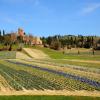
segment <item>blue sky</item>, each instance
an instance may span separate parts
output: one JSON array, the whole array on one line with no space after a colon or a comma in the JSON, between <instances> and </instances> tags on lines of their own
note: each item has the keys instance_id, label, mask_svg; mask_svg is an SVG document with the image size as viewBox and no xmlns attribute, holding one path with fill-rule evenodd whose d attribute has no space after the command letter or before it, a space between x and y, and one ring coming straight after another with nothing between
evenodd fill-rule
<instances>
[{"instance_id":1,"label":"blue sky","mask_svg":"<svg viewBox=\"0 0 100 100\"><path fill-rule=\"evenodd\" d=\"M17 31L18 27L19 27L23 28L26 32L27 33L32 33L33 35L44 36L52 35L57 34L65 35L68 34L79 35L77 34L88 35L100 35L100 0L0 0L0 29L4 29L8 32L15 31Z\"/></svg>"}]
</instances>

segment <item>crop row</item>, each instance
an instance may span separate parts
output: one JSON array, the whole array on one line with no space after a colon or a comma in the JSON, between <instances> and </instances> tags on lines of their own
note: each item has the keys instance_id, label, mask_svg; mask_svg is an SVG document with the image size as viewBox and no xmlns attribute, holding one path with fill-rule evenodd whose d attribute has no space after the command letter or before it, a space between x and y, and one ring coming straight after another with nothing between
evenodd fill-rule
<instances>
[{"instance_id":1,"label":"crop row","mask_svg":"<svg viewBox=\"0 0 100 100\"><path fill-rule=\"evenodd\" d=\"M60 70L66 73L66 72L69 73L74 74L76 76L87 77L89 79L97 81L100 81L99 74L100 73L96 74L98 73L89 72L85 71L85 72L80 70L80 71L76 69L79 67L75 67L77 68L75 69L71 67L60 67L58 63L58 67L56 64L56 66L51 63L46 62L45 60L45 62L40 60L41 61L37 60L18 60L16 61L23 62L29 64L31 64L35 66L39 66L49 68L55 70L57 69L59 71ZM65 69L65 70L64 71L64 69ZM99 71L98 70L98 72L99 72Z\"/></svg>"},{"instance_id":2,"label":"crop row","mask_svg":"<svg viewBox=\"0 0 100 100\"><path fill-rule=\"evenodd\" d=\"M21 70L15 70L6 66L5 66L1 64L0 65L0 73L7 81L15 90L20 90L25 89L29 90L27 89L32 90L33 89L42 90L47 89L54 90L52 89L61 90L62 89L59 85L49 81L44 78L39 77L35 75L29 74L28 72Z\"/></svg>"},{"instance_id":3,"label":"crop row","mask_svg":"<svg viewBox=\"0 0 100 100\"><path fill-rule=\"evenodd\" d=\"M34 66L32 65L19 62L15 62L17 61L13 62L15 61L6 60L9 62L17 65L21 65L34 68L40 70L48 72L54 74L58 74L56 75L62 76L66 78L72 79L76 81L80 81L79 82L93 86L95 89L100 90L100 82L93 80L91 80L85 77L76 76L71 74L58 71L50 69L37 66Z\"/></svg>"},{"instance_id":4,"label":"crop row","mask_svg":"<svg viewBox=\"0 0 100 100\"><path fill-rule=\"evenodd\" d=\"M51 61L47 60L46 61L40 60L42 61L36 60L29 60L23 59L26 61L32 62L36 62L44 64L52 65L55 66L64 67L68 66L66 67L72 68L76 70L78 70L87 72L91 72L100 74L100 69L92 68L85 67L81 66L77 66L68 64L62 64L54 63L54 61L49 60Z\"/></svg>"}]
</instances>

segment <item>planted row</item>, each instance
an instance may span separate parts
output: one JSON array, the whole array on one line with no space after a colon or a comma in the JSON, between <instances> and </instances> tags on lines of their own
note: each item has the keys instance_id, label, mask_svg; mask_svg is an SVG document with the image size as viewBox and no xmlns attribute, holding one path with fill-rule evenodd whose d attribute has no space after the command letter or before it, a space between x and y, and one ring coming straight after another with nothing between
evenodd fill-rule
<instances>
[{"instance_id":1,"label":"planted row","mask_svg":"<svg viewBox=\"0 0 100 100\"><path fill-rule=\"evenodd\" d=\"M93 80L91 80L85 77L76 76L71 74L58 71L46 68L43 68L38 66L34 66L32 65L19 62L17 62L6 60L9 62L14 64L21 65L34 68L40 70L44 71L55 74L66 77L67 78L69 78L83 83L93 86L96 90L100 90L100 82Z\"/></svg>"},{"instance_id":2,"label":"planted row","mask_svg":"<svg viewBox=\"0 0 100 100\"><path fill-rule=\"evenodd\" d=\"M7 81L15 90L20 90L25 89L29 90L27 89L31 90L34 89L41 90L48 89L53 90L53 89L57 90L61 90L63 88L59 85L49 81L44 78L39 77L35 75L29 74L28 72L21 70L15 70L6 66L5 66L1 64L0 65L0 73Z\"/></svg>"}]
</instances>

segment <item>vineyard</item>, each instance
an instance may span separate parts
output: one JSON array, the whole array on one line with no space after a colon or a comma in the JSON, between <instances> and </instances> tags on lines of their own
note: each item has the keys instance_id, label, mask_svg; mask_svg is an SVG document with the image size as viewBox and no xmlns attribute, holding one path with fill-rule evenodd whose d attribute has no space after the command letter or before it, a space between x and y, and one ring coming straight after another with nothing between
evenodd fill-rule
<instances>
[{"instance_id":1,"label":"vineyard","mask_svg":"<svg viewBox=\"0 0 100 100\"><path fill-rule=\"evenodd\" d=\"M32 61L26 60L21 60L17 59L9 60L11 59L7 60L6 59L4 60L0 60L0 74L6 81L6 87L7 87L11 90L19 91L28 90L43 90L41 91L48 90L67 90L72 91L79 90L96 91L100 92L100 75L99 71L96 70L98 69L92 69L94 70L87 69L87 72L86 69L77 67L75 65L74 67L70 66L66 67L61 65L59 65L52 63L52 65L49 61L47 62L36 60L30 60ZM1 84L3 83L1 79Z\"/></svg>"}]
</instances>

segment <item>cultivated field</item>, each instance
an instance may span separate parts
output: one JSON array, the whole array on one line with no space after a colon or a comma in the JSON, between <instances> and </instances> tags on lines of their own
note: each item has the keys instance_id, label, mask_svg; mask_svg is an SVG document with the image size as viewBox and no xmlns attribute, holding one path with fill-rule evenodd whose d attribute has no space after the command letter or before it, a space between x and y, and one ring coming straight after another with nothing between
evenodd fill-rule
<instances>
[{"instance_id":1,"label":"cultivated field","mask_svg":"<svg viewBox=\"0 0 100 100\"><path fill-rule=\"evenodd\" d=\"M90 96L88 95L95 96L99 96L100 86L100 79L99 77L100 75L96 69L93 69L93 71L89 69L88 68L86 72L83 67L83 70L76 67L73 67L75 68L69 66L63 67L52 64L49 64L49 62L45 63L44 61L30 60L23 60L19 59L9 60L5 59L7 60L0 60L0 74L2 75L1 84L1 94L4 93L8 95L14 94L18 95L19 94L34 94L34 93L38 95L48 94L51 93L51 95L72 95L85 95ZM70 91L72 92L69 92ZM89 92L86 92L87 91Z\"/></svg>"},{"instance_id":2,"label":"cultivated field","mask_svg":"<svg viewBox=\"0 0 100 100\"><path fill-rule=\"evenodd\" d=\"M98 59L96 60L88 58L88 60L76 58L77 59L70 59L70 56L65 57L62 59L57 58L57 59L52 58L52 56L50 59L50 55L44 51L47 49L43 50L40 49L42 48L38 48L38 50L34 48L32 51L32 47L31 49L30 56L28 50L27 53L21 52L17 52L15 55L15 52L11 53L9 53L9 57L7 56L8 57L5 56L6 59L5 59L1 57L0 62L0 95L55 95L74 96L91 96L91 98L94 97L100 97L100 63ZM32 57L32 52L36 53L35 52L39 50L41 50L42 51L38 53L40 53L37 58L34 53L34 57ZM44 56L42 57L44 58L39 59L39 56L40 55ZM55 54L55 50L54 53L51 51L50 50L49 53L52 52L53 54ZM61 56L63 55L59 53L58 55ZM96 58L97 56L98 55L93 56ZM96 99L98 100L98 98L94 98ZM82 55L82 56L86 57L83 55ZM7 98L3 99L6 100L6 99ZM17 56L17 59L14 58L16 58Z\"/></svg>"}]
</instances>

